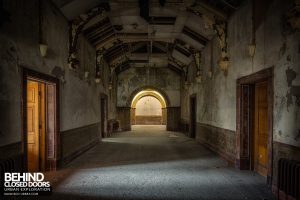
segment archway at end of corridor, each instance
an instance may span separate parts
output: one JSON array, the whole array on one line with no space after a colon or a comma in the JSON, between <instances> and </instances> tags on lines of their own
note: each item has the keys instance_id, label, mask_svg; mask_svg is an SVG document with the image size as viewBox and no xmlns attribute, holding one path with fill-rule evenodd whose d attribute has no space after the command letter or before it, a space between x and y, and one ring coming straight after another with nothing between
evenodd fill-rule
<instances>
[{"instance_id":1,"label":"archway at end of corridor","mask_svg":"<svg viewBox=\"0 0 300 200\"><path fill-rule=\"evenodd\" d=\"M167 121L167 104L165 99L161 93L155 90L150 89L146 89L139 92L133 97L131 104L131 125L166 125Z\"/></svg>"}]
</instances>

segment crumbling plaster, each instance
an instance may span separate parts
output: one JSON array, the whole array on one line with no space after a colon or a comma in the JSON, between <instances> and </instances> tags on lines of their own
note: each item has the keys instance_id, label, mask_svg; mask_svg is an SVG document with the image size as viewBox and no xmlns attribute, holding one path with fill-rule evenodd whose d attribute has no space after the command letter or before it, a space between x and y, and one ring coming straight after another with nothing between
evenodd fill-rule
<instances>
[{"instance_id":1,"label":"crumbling plaster","mask_svg":"<svg viewBox=\"0 0 300 200\"><path fill-rule=\"evenodd\" d=\"M138 89L145 86L151 86L159 88L165 92L170 100L170 107L180 107L180 76L176 73L166 67L162 68L135 68L131 68L121 72L118 76L117 102L117 107L124 107L128 106L127 103L130 98L132 93Z\"/></svg>"},{"instance_id":2,"label":"crumbling plaster","mask_svg":"<svg viewBox=\"0 0 300 200\"><path fill-rule=\"evenodd\" d=\"M19 0L5 0L3 3L4 8L10 12L10 22L6 22L1 28L0 39L0 121L0 146L21 141L21 70L23 66L51 76L59 76L61 80L60 86L61 122L61 131L63 131L100 122L100 92L108 94L108 90L104 89L102 85L96 85L93 79L94 75L95 56L95 52L93 48L84 38L80 37L79 48L82 53L80 60L81 64L81 68L77 72L69 70L67 63L68 49L68 22L58 10L53 5L50 1L42 1L42 22L41 33L42 39L48 46L48 51L46 57L42 58L39 51L39 10L38 6L39 1L35 0L31 1ZM83 75L83 68L90 71L90 79L86 80ZM107 66L106 64L103 68L107 74Z\"/></svg>"},{"instance_id":3,"label":"crumbling plaster","mask_svg":"<svg viewBox=\"0 0 300 200\"><path fill-rule=\"evenodd\" d=\"M220 56L220 49L215 38L209 42L203 52L202 68L203 80L199 85L195 81L195 67L191 64L189 71L188 79L192 82L187 90L183 87L184 81L182 77L182 107L181 117L185 121L189 121L189 95L197 93L197 122L235 131L236 129L236 80L241 77L248 75L267 68L274 67L274 90L273 137L275 141L296 146L300 146L300 116L299 105L297 102L297 94L299 104L300 61L300 54L299 50L300 38L300 33L289 29L285 24L283 16L290 9L293 2L274 0L266 12L264 20L255 32L256 47L256 51L253 59L248 52L248 46L251 42L252 38L252 2L249 0L244 2L240 8L232 15L228 22L228 52L230 60L228 75L224 76L223 72L218 68L217 61ZM212 78L208 78L208 72L211 66L210 62L211 46L213 44L213 74Z\"/></svg>"}]
</instances>

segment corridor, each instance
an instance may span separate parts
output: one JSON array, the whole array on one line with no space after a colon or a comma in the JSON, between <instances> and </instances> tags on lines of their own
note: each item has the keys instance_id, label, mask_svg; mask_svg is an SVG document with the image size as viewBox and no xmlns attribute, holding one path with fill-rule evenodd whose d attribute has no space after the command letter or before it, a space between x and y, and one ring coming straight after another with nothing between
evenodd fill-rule
<instances>
[{"instance_id":1,"label":"corridor","mask_svg":"<svg viewBox=\"0 0 300 200\"><path fill-rule=\"evenodd\" d=\"M244 200L300 199L300 15L300 0L64 0L0 0L0 198L13 199L56 199L153 200L187 200L191 199Z\"/></svg>"},{"instance_id":2,"label":"corridor","mask_svg":"<svg viewBox=\"0 0 300 200\"><path fill-rule=\"evenodd\" d=\"M76 159L63 169L59 170L54 173L48 173L47 176L51 181L54 186L54 193L52 198L61 199L109 199L113 200L120 199L159 199L163 200L174 199L182 200L185 199L203 199L234 200L252 199L255 200L272 199L271 191L265 186L266 179L256 173L249 171L240 171L228 166L226 162L216 155L204 147L196 143L195 140L189 138L178 132L165 131L165 126L150 125L142 126L135 125L131 131L114 134L111 138L107 138L97 145Z\"/></svg>"}]
</instances>

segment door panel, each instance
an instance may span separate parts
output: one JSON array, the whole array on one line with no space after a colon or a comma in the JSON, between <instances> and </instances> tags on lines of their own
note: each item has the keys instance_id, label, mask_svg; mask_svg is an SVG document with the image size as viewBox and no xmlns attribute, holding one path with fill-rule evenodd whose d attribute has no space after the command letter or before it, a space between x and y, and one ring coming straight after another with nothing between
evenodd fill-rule
<instances>
[{"instance_id":1,"label":"door panel","mask_svg":"<svg viewBox=\"0 0 300 200\"><path fill-rule=\"evenodd\" d=\"M27 149L28 169L30 171L38 171L39 169L39 86L38 82L28 81L27 88L27 123L28 127L27 138Z\"/></svg>"},{"instance_id":2,"label":"door panel","mask_svg":"<svg viewBox=\"0 0 300 200\"><path fill-rule=\"evenodd\" d=\"M255 86L255 101L254 124L254 129L255 133L254 138L254 146L255 144L254 151L254 167L255 171L256 171L262 175L265 176L267 175L268 157L268 122L268 86L267 82L260 82L262 83L257 83Z\"/></svg>"}]
</instances>

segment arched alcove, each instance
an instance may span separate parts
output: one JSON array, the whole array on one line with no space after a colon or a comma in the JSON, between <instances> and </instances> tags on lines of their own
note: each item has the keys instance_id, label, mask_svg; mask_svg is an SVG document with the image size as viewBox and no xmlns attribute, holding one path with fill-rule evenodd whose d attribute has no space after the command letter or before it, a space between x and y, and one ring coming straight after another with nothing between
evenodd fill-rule
<instances>
[{"instance_id":1,"label":"arched alcove","mask_svg":"<svg viewBox=\"0 0 300 200\"><path fill-rule=\"evenodd\" d=\"M152 93L153 95L155 94L159 94L162 99L164 100L165 106L165 107L169 107L171 103L169 97L165 91L157 87L151 86L143 86L138 88L131 93L130 97L127 101L126 105L129 107L131 107L134 100L137 96L137 95L143 91L143 92L150 91L154 91L157 93Z\"/></svg>"},{"instance_id":2,"label":"arched alcove","mask_svg":"<svg viewBox=\"0 0 300 200\"><path fill-rule=\"evenodd\" d=\"M151 89L148 89L137 92L131 99L131 124L133 125L138 124L142 125L149 124L155 125L162 124L166 124L167 118L167 101L166 101L164 96L159 92ZM148 105L145 105L150 107L144 110L148 110L150 114L148 114L145 112L140 112L136 110L143 105L139 105L139 103L147 103L148 100ZM158 105L160 106L160 113L158 116L158 111L156 110Z\"/></svg>"}]
</instances>

